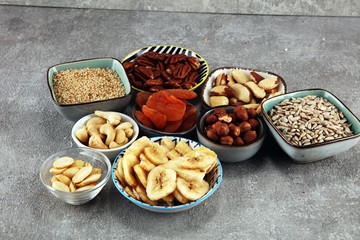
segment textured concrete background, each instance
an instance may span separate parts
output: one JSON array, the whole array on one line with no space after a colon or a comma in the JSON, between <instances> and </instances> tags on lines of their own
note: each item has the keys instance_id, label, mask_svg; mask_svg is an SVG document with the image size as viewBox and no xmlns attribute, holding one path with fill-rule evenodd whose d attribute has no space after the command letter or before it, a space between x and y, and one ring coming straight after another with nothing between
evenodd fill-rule
<instances>
[{"instance_id":1,"label":"textured concrete background","mask_svg":"<svg viewBox=\"0 0 360 240\"><path fill-rule=\"evenodd\" d=\"M98 57L114 57L120 59L138 48L154 44L169 44L188 48L197 52L207 60L211 70L224 66L239 66L272 71L283 77L287 83L289 91L310 88L325 88L335 94L359 117L360 113L359 83L360 69L360 18L328 17L261 16L134 11L0 6L0 105L1 109L0 128L0 239L238 239L360 239L360 144L342 154L311 164L294 164L269 135L259 153L249 160L238 164L223 164L224 176L221 186L205 203L185 212L167 215L152 213L135 206L122 196L110 181L94 200L82 206L71 206L61 202L48 193L42 185L39 178L40 165L49 156L62 149L72 146L70 134L73 123L62 118L55 110L46 83L46 72L48 67L61 62Z\"/></svg>"},{"instance_id":2,"label":"textured concrete background","mask_svg":"<svg viewBox=\"0 0 360 240\"><path fill-rule=\"evenodd\" d=\"M320 16L360 16L360 1L356 0L266 0L268 1L256 0L252 1L246 0L198 0L194 1L184 0L171 1L165 0L76 0L78 1L70 0L57 1L39 0L0 0L0 4L36 6L63 7L88 8L113 9L124 10L137 10L154 11L187 12L218 13L245 14L259 14L282 15L297 15Z\"/></svg>"}]
</instances>

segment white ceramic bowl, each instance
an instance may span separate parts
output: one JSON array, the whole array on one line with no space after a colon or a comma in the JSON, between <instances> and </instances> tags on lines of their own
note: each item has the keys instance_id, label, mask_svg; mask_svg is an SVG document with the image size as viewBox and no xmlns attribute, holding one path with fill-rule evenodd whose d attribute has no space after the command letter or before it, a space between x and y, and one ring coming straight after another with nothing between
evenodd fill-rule
<instances>
[{"instance_id":1,"label":"white ceramic bowl","mask_svg":"<svg viewBox=\"0 0 360 240\"><path fill-rule=\"evenodd\" d=\"M280 78L280 83L276 88L278 92L285 93L287 92L287 87L285 82L283 78L280 76L274 73L266 71L252 69L248 68L234 67L223 67L216 69L209 74L209 76L205 82L202 91L201 95L202 103L205 108L210 108L210 92L213 87L216 77L221 73L229 74L231 75L232 70L236 69L241 71L243 73L248 77L250 77L250 72L255 72L259 74L265 78L276 77Z\"/></svg>"},{"instance_id":2,"label":"white ceramic bowl","mask_svg":"<svg viewBox=\"0 0 360 240\"><path fill-rule=\"evenodd\" d=\"M128 195L124 190L123 187L117 179L115 175L115 172L117 168L117 162L119 158L123 156L126 149L121 152L115 160L112 167L112 180L116 187L122 195L136 205L144 209L155 212L164 213L171 213L184 211L192 208L196 206L212 195L216 190L219 186L222 179L223 173L221 164L218 158L217 160L217 164L212 171L205 176L208 180L210 187L209 191L201 198L199 200L195 201L185 204L173 206L153 206L137 200ZM175 144L181 140L185 142L193 149L203 146L200 144L192 140L180 137L167 136L176 143ZM163 136L155 137L149 139L153 142L161 142Z\"/></svg>"},{"instance_id":3,"label":"white ceramic bowl","mask_svg":"<svg viewBox=\"0 0 360 240\"><path fill-rule=\"evenodd\" d=\"M117 112L113 112L119 114L120 114L122 123L123 122L128 122L132 123L134 132L132 137L127 144L124 145L118 148L110 149L96 149L89 147L82 143L77 139L75 135L76 131L84 126L88 120L97 116L94 114L90 114L83 117L76 122L73 126L71 133L72 138L75 143L78 147L81 147L89 149L93 149L106 155L112 162L121 151L129 146L133 142L137 139L139 132L139 128L137 124L132 118L127 115Z\"/></svg>"},{"instance_id":4,"label":"white ceramic bowl","mask_svg":"<svg viewBox=\"0 0 360 240\"><path fill-rule=\"evenodd\" d=\"M256 118L259 123L257 130L257 139L252 143L246 145L240 146L229 146L218 143L208 139L204 131L205 129L205 120L207 116L213 113L216 108L224 108L228 113L233 111L236 106L221 106L219 107L212 108L205 113L202 117L198 119L196 126L197 131L197 135L199 142L214 151L218 154L219 158L222 162L227 162L232 163L244 161L254 156L260 149L263 144L266 134L267 129L262 120L258 115Z\"/></svg>"},{"instance_id":5,"label":"white ceramic bowl","mask_svg":"<svg viewBox=\"0 0 360 240\"><path fill-rule=\"evenodd\" d=\"M61 200L69 204L74 205L80 205L85 203L91 200L96 197L108 181L110 179L111 171L111 164L108 158L103 154L99 152L92 149L78 148L69 148L54 154L46 159L42 164L40 171L40 177L41 181L46 189L55 196ZM53 162L59 158L65 156L71 157L75 159L79 159L89 163L95 168L100 168L102 173L101 178L97 182L98 184L90 189L78 192L65 192L57 190L51 187L51 180L54 175L49 171L53 166Z\"/></svg>"},{"instance_id":6,"label":"white ceramic bowl","mask_svg":"<svg viewBox=\"0 0 360 240\"><path fill-rule=\"evenodd\" d=\"M349 108L330 92L322 89L310 89L308 90L302 90L289 93L275 97L265 101L262 105L262 109L263 117L272 134L276 141L280 146L295 162L302 163L306 163L324 159L345 151L356 145L360 139L360 120L351 112ZM275 105L286 99L304 97L310 95L314 95L326 99L336 106L344 115L348 122L352 125L351 130L353 131L354 135L347 137L304 146L298 146L288 141L274 124L268 114Z\"/></svg>"}]
</instances>

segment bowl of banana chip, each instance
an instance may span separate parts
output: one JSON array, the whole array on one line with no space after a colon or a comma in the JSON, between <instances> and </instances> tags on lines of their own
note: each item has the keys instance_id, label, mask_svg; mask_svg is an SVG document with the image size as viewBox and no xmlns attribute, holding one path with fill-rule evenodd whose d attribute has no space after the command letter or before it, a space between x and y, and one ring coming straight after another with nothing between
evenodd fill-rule
<instances>
[{"instance_id":1,"label":"bowl of banana chip","mask_svg":"<svg viewBox=\"0 0 360 240\"><path fill-rule=\"evenodd\" d=\"M168 213L178 212L187 210L201 203L216 191L220 184L223 174L220 162L215 152L197 142L182 137L164 136L150 138L143 136L135 141L126 149L121 152L114 161L112 169L112 179L116 187L123 196L138 206L147 210L155 212Z\"/></svg>"}]
</instances>

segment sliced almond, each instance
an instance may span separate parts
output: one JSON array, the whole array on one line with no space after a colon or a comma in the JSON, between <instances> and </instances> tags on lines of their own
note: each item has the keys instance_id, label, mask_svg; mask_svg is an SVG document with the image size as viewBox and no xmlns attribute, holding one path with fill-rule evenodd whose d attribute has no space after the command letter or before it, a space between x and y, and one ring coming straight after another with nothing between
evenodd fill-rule
<instances>
[{"instance_id":1,"label":"sliced almond","mask_svg":"<svg viewBox=\"0 0 360 240\"><path fill-rule=\"evenodd\" d=\"M74 159L70 157L62 157L54 161L53 166L56 168L60 169L62 168L66 168L70 166L74 163Z\"/></svg>"},{"instance_id":2,"label":"sliced almond","mask_svg":"<svg viewBox=\"0 0 360 240\"><path fill-rule=\"evenodd\" d=\"M59 181L56 176L57 175L54 175L51 180L51 184L52 183L56 181Z\"/></svg>"},{"instance_id":3,"label":"sliced almond","mask_svg":"<svg viewBox=\"0 0 360 240\"><path fill-rule=\"evenodd\" d=\"M63 168L59 169L54 167L50 169L50 173L55 174L53 175L57 175L62 173L68 168Z\"/></svg>"},{"instance_id":4,"label":"sliced almond","mask_svg":"<svg viewBox=\"0 0 360 240\"><path fill-rule=\"evenodd\" d=\"M93 168L91 174L101 174L101 169L99 168Z\"/></svg>"},{"instance_id":5,"label":"sliced almond","mask_svg":"<svg viewBox=\"0 0 360 240\"><path fill-rule=\"evenodd\" d=\"M64 175L60 174L61 175L56 175L56 178L61 182L68 186L70 185L71 179L68 177Z\"/></svg>"},{"instance_id":6,"label":"sliced almond","mask_svg":"<svg viewBox=\"0 0 360 240\"><path fill-rule=\"evenodd\" d=\"M70 179L74 177L75 175L80 169L79 167L69 167L71 168L67 168L62 174L70 178Z\"/></svg>"},{"instance_id":7,"label":"sliced almond","mask_svg":"<svg viewBox=\"0 0 360 240\"><path fill-rule=\"evenodd\" d=\"M77 188L73 182L70 182L69 188L71 192L75 192L77 189Z\"/></svg>"},{"instance_id":8,"label":"sliced almond","mask_svg":"<svg viewBox=\"0 0 360 240\"><path fill-rule=\"evenodd\" d=\"M91 183L95 182L101 178L101 174L97 173L98 174L93 174L89 175L89 176L79 183L76 184L77 187L83 187L90 184Z\"/></svg>"},{"instance_id":9,"label":"sliced almond","mask_svg":"<svg viewBox=\"0 0 360 240\"><path fill-rule=\"evenodd\" d=\"M78 160L74 161L74 163L70 166L73 167L84 167L85 166L85 162L81 160Z\"/></svg>"},{"instance_id":10,"label":"sliced almond","mask_svg":"<svg viewBox=\"0 0 360 240\"><path fill-rule=\"evenodd\" d=\"M56 181L52 183L52 187L57 190L66 192L70 192L70 190L68 186L63 183L59 181Z\"/></svg>"},{"instance_id":11,"label":"sliced almond","mask_svg":"<svg viewBox=\"0 0 360 240\"><path fill-rule=\"evenodd\" d=\"M78 191L82 191L87 190L97 185L97 183L93 182L95 183L92 183L83 187L81 187L75 190L78 192Z\"/></svg>"},{"instance_id":12,"label":"sliced almond","mask_svg":"<svg viewBox=\"0 0 360 240\"><path fill-rule=\"evenodd\" d=\"M84 180L85 178L89 176L92 170L92 167L91 166L87 166L82 168L75 174L75 175L72 179L72 180L75 184L80 182Z\"/></svg>"}]
</instances>

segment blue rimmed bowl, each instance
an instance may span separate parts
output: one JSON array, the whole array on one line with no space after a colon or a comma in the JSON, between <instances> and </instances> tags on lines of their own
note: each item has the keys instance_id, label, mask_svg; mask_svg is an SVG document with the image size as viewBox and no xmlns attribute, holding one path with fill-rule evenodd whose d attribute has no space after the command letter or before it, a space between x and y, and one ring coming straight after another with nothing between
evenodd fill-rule
<instances>
[{"instance_id":1,"label":"blue rimmed bowl","mask_svg":"<svg viewBox=\"0 0 360 240\"><path fill-rule=\"evenodd\" d=\"M114 58L97 58L93 59L89 59L63 63L55 65L49 68L47 72L47 82L50 92L53 101L56 109L61 115L67 119L72 121L76 121L82 117L92 113L96 110L111 111L120 111L124 109L129 103L131 99L132 90L131 85L129 81L125 71L120 61ZM54 74L60 71L72 69L83 69L86 68L107 68L116 71L120 78L125 88L125 96L121 97L95 101L75 104L60 104L57 99L54 90L53 78Z\"/></svg>"},{"instance_id":2,"label":"blue rimmed bowl","mask_svg":"<svg viewBox=\"0 0 360 240\"><path fill-rule=\"evenodd\" d=\"M196 81L197 84L189 90L194 90L200 86L205 80L207 77L209 73L209 67L205 59L197 53L191 50L182 47L167 45L152 45L154 46L149 46L138 49L134 51L129 54L122 60L122 64L126 63L127 62L132 62L136 60L136 58L147 52L151 51L159 53L180 54L184 54L189 57L191 56L195 57L199 60L200 64L198 71L199 76L198 77ZM144 89L140 89L136 87L132 84L132 86L135 90L140 91L145 91Z\"/></svg>"},{"instance_id":3,"label":"blue rimmed bowl","mask_svg":"<svg viewBox=\"0 0 360 240\"><path fill-rule=\"evenodd\" d=\"M221 164L218 158L217 161L217 165L213 168L211 172L206 175L205 178L209 183L210 187L208 192L201 198L199 200L184 204L172 206L153 206L137 200L128 195L124 190L124 187L120 183L116 177L115 172L117 168L117 164L119 160L124 154L126 149L118 155L113 164L112 169L112 180L115 186L122 195L136 205L144 209L155 212L164 213L172 213L184 211L192 208L198 205L212 195L216 190L219 186L222 180L223 172ZM195 149L204 146L199 143L195 141L185 138L181 137L167 136L169 138L176 144L180 141L184 141L193 149ZM151 142L156 142L160 143L164 136L150 138Z\"/></svg>"},{"instance_id":4,"label":"blue rimmed bowl","mask_svg":"<svg viewBox=\"0 0 360 240\"><path fill-rule=\"evenodd\" d=\"M324 159L348 150L357 144L360 139L360 120L351 112L349 108L334 95L330 92L322 89L310 89L308 90L304 90L296 91L271 98L262 103L262 115L272 135L281 148L296 162L301 163L306 163ZM296 145L287 140L280 130L274 125L269 115L270 111L279 103L286 99L303 97L313 95L318 97L322 97L332 103L340 111L351 125L351 129L354 134L350 136L313 144L302 146Z\"/></svg>"}]
</instances>

